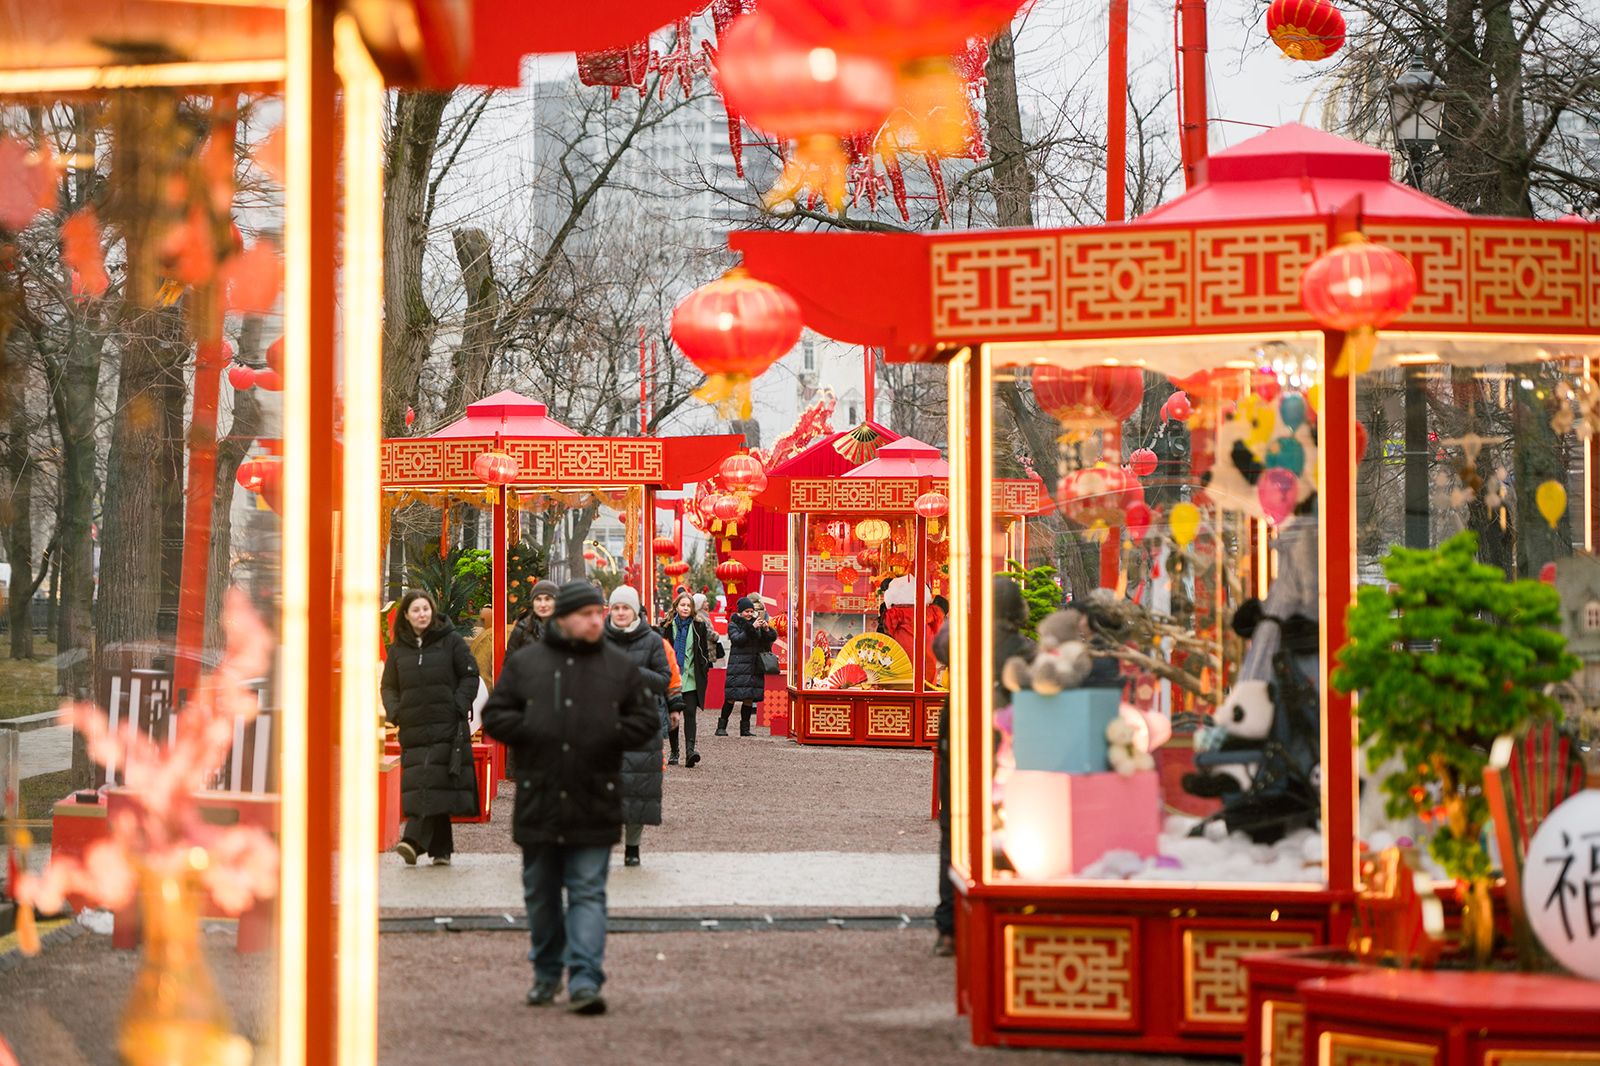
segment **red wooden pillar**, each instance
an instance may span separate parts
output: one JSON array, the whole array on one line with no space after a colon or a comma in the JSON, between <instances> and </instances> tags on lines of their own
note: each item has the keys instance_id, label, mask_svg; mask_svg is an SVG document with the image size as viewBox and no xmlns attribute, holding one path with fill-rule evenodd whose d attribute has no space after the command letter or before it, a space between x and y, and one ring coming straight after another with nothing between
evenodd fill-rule
<instances>
[{"instance_id":1,"label":"red wooden pillar","mask_svg":"<svg viewBox=\"0 0 1600 1066\"><path fill-rule=\"evenodd\" d=\"M1321 552L1323 615L1320 686L1323 700L1324 826L1329 887L1335 891L1352 892L1356 879L1355 798L1357 786L1355 727L1351 698L1334 690L1328 682L1338 650L1348 641L1346 614L1354 598L1356 528L1355 378L1325 372L1323 380L1322 448L1323 482ZM1322 366L1337 366L1344 334L1328 333Z\"/></svg>"},{"instance_id":2,"label":"red wooden pillar","mask_svg":"<svg viewBox=\"0 0 1600 1066\"><path fill-rule=\"evenodd\" d=\"M1126 117L1128 98L1127 66L1128 60L1128 0L1110 0L1110 15L1108 69L1108 138L1106 162L1106 221L1119 222L1126 218Z\"/></svg>"},{"instance_id":3,"label":"red wooden pillar","mask_svg":"<svg viewBox=\"0 0 1600 1066\"><path fill-rule=\"evenodd\" d=\"M1182 122L1180 136L1186 188L1192 188L1198 180L1198 163L1208 156L1208 126L1206 92L1207 15L1206 0L1179 0L1178 9L1181 33L1180 53L1181 81L1180 85Z\"/></svg>"}]
</instances>

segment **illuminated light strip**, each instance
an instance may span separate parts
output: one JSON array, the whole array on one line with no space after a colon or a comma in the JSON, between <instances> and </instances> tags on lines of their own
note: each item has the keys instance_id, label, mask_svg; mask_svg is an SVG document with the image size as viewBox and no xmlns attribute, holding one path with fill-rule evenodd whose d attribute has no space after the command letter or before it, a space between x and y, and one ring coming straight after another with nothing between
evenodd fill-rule
<instances>
[{"instance_id":1,"label":"illuminated light strip","mask_svg":"<svg viewBox=\"0 0 1600 1066\"><path fill-rule=\"evenodd\" d=\"M135 65L66 67L33 71L0 71L0 93L16 94L69 93L155 87L182 87L202 85L274 84L285 81L288 66L283 59L242 60Z\"/></svg>"},{"instance_id":2,"label":"illuminated light strip","mask_svg":"<svg viewBox=\"0 0 1600 1066\"><path fill-rule=\"evenodd\" d=\"M947 751L950 786L948 795L951 836L951 862L967 879L974 877L970 857L969 769L971 758L967 739L970 710L967 687L970 592L970 546L967 533L969 495L966 472L967 413L966 386L970 356L964 351L950 360L947 367L947 427L950 511L950 569L949 660L950 666L947 734L950 739Z\"/></svg>"},{"instance_id":3,"label":"illuminated light strip","mask_svg":"<svg viewBox=\"0 0 1600 1066\"><path fill-rule=\"evenodd\" d=\"M971 614L971 631L976 637L980 652L980 710L982 724L981 779L983 840L983 883L993 882L994 804L989 800L993 795L994 744L993 735L994 712L993 691L994 665L993 626L992 566L994 509L993 494L986 488L993 483L993 354L989 344L977 346L972 382L974 418L970 429L969 446L977 449L982 487L972 495L979 513L979 542L975 547L972 585L978 610ZM979 580L987 587L978 589Z\"/></svg>"},{"instance_id":4,"label":"illuminated light strip","mask_svg":"<svg viewBox=\"0 0 1600 1066\"><path fill-rule=\"evenodd\" d=\"M343 315L343 452L341 644L348 650L379 647L381 575L371 556L380 546L381 404L382 322L382 181L380 132L383 118L384 84L363 43L352 16L341 13L335 21L335 65L344 89ZM379 783L377 777L382 711L372 671L348 668L341 673L338 974L338 1062L363 1066L377 1061Z\"/></svg>"},{"instance_id":5,"label":"illuminated light strip","mask_svg":"<svg viewBox=\"0 0 1600 1066\"><path fill-rule=\"evenodd\" d=\"M282 1066L305 1062L307 1019L308 826L309 686L308 666L310 537L308 515L309 485L311 326L311 261L313 77L313 0L294 0L285 9L286 52L284 128L293 135L286 137L284 337L284 396L282 417L284 521L281 528L282 576L280 683L283 694L279 735L280 808L280 851L278 1046Z\"/></svg>"}]
</instances>

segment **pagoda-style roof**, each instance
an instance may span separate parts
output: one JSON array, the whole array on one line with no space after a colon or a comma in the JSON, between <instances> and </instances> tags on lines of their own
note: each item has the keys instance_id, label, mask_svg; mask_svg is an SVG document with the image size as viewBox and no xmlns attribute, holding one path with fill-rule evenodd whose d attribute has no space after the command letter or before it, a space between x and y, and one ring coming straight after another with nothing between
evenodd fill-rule
<instances>
[{"instance_id":1,"label":"pagoda-style roof","mask_svg":"<svg viewBox=\"0 0 1600 1066\"><path fill-rule=\"evenodd\" d=\"M514 487L598 486L621 487L634 485L677 488L712 474L723 459L741 449L741 435L633 438L588 438L549 416L547 406L508 389L468 405L464 417L425 437L388 439L383 442L382 477L384 490L480 489L483 484L472 470L475 459L498 442L503 450L518 459L519 471Z\"/></svg>"},{"instance_id":2,"label":"pagoda-style roof","mask_svg":"<svg viewBox=\"0 0 1600 1066\"><path fill-rule=\"evenodd\" d=\"M847 478L949 478L949 467L937 448L910 437L903 437L879 448L877 457L843 474Z\"/></svg>"},{"instance_id":3,"label":"pagoda-style roof","mask_svg":"<svg viewBox=\"0 0 1600 1066\"><path fill-rule=\"evenodd\" d=\"M1352 228L1408 257L1418 273L1418 292L1410 311L1386 331L1564 338L1600 333L1600 225L1570 218L1554 222L1473 216L1393 181L1388 153L1293 123L1267 132L1205 160L1194 189L1132 222L1085 227L884 234L736 232L728 240L752 275L781 286L797 299L807 326L841 341L885 347L894 361L935 361L957 349L992 342L1040 343L1321 330L1301 302L1299 284L1306 267Z\"/></svg>"},{"instance_id":4,"label":"pagoda-style roof","mask_svg":"<svg viewBox=\"0 0 1600 1066\"><path fill-rule=\"evenodd\" d=\"M757 506L784 513L836 513L841 514L912 513L917 497L929 491L949 494L949 467L937 448L908 436L880 446L877 457L839 475L769 476L768 488L757 498ZM1032 515L1040 512L1041 501L1048 497L1038 479L997 479L992 486L996 511L1006 515Z\"/></svg>"}]
</instances>

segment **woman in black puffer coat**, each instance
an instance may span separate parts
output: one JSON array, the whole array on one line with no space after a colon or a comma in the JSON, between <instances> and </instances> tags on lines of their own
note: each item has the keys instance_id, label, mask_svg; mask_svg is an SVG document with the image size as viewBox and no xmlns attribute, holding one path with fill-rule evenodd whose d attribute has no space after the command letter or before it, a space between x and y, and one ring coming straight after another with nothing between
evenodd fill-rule
<instances>
[{"instance_id":1,"label":"woman in black puffer coat","mask_svg":"<svg viewBox=\"0 0 1600 1066\"><path fill-rule=\"evenodd\" d=\"M624 584L612 592L605 630L606 639L622 650L639 669L648 700L653 701L660 720L661 729L640 747L624 751L622 766L625 866L637 866L641 864L640 848L644 825L661 825L663 773L662 743L669 725L669 717L678 718L677 708L669 709L668 691L672 669L662 637L642 619L638 591ZM681 697L674 696L673 700L681 703Z\"/></svg>"},{"instance_id":2,"label":"woman in black puffer coat","mask_svg":"<svg viewBox=\"0 0 1600 1066\"><path fill-rule=\"evenodd\" d=\"M415 589L404 594L395 617L393 643L388 650L381 688L386 717L397 726L402 753L401 807L408 821L397 851L408 865L414 865L418 854L426 850L436 865L448 865L453 851L451 816L471 816L480 812L477 785L470 749L460 755L455 751L459 726L469 719L479 684L479 670L467 644L446 619L437 615L432 597Z\"/></svg>"},{"instance_id":3,"label":"woman in black puffer coat","mask_svg":"<svg viewBox=\"0 0 1600 1066\"><path fill-rule=\"evenodd\" d=\"M747 596L737 601L735 614L730 615L728 621L729 644L731 649L725 675L724 702L715 736L727 736L727 727L736 704L740 711L740 736L752 736L752 719L764 696L766 675L762 665L761 654L770 650L778 635L765 620L760 618L754 600Z\"/></svg>"}]
</instances>

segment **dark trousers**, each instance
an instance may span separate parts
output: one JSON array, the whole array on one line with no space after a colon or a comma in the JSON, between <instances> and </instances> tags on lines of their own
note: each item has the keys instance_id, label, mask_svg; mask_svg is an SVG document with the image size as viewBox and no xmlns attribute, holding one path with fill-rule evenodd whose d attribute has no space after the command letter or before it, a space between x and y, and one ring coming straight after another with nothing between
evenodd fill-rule
<instances>
[{"instance_id":1,"label":"dark trousers","mask_svg":"<svg viewBox=\"0 0 1600 1066\"><path fill-rule=\"evenodd\" d=\"M955 887L949 876L951 861L950 773L948 744L941 735L941 749L938 756L938 783L940 839L938 876L939 902L934 911L934 920L939 934L954 935ZM941 723L948 723L949 707L947 700L942 709Z\"/></svg>"},{"instance_id":2,"label":"dark trousers","mask_svg":"<svg viewBox=\"0 0 1600 1066\"><path fill-rule=\"evenodd\" d=\"M431 857L449 857L453 852L453 834L451 816L441 815L408 818L402 838L411 842L420 853L424 851Z\"/></svg>"},{"instance_id":3,"label":"dark trousers","mask_svg":"<svg viewBox=\"0 0 1600 1066\"><path fill-rule=\"evenodd\" d=\"M531 940L530 958L538 983L558 984L565 968L570 991L599 990L605 981L603 966L607 923L606 892L611 846L523 845L523 881Z\"/></svg>"},{"instance_id":4,"label":"dark trousers","mask_svg":"<svg viewBox=\"0 0 1600 1066\"><path fill-rule=\"evenodd\" d=\"M696 750L697 729L697 713L703 706L704 690L687 690L682 693L683 705L683 719L682 732L687 751L691 753ZM677 756L680 750L680 729L671 727L668 734L671 754Z\"/></svg>"},{"instance_id":5,"label":"dark trousers","mask_svg":"<svg viewBox=\"0 0 1600 1066\"><path fill-rule=\"evenodd\" d=\"M740 710L740 735L752 735L751 722L760 701L748 701L726 700L722 709L719 721L719 729L725 730L736 707Z\"/></svg>"}]
</instances>

